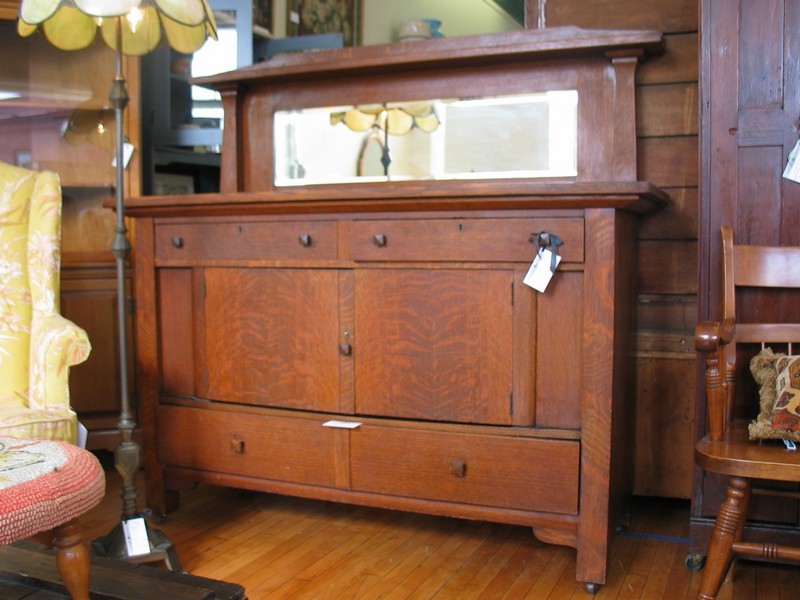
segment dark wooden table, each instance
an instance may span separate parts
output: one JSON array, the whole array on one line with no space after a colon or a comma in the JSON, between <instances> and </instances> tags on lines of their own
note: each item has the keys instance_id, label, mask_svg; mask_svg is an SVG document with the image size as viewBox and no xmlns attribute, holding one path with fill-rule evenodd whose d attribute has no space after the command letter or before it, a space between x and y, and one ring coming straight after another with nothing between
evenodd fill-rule
<instances>
[{"instance_id":1,"label":"dark wooden table","mask_svg":"<svg viewBox=\"0 0 800 600\"><path fill-rule=\"evenodd\" d=\"M246 600L245 589L240 585L179 573L148 565L140 565L102 557L92 557L90 591L93 599L114 600L149 600L153 598L168 598L172 600ZM57 572L54 553L43 546L27 542L23 542L7 546L0 546L0 600L68 600L69 596L60 580Z\"/></svg>"}]
</instances>

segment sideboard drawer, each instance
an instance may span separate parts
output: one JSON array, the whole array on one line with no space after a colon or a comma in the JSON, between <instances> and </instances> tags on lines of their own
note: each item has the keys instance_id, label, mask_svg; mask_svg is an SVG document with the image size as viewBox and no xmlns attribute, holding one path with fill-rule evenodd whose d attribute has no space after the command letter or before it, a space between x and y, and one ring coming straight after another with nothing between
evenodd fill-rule
<instances>
[{"instance_id":1,"label":"sideboard drawer","mask_svg":"<svg viewBox=\"0 0 800 600\"><path fill-rule=\"evenodd\" d=\"M292 260L315 259L335 259L337 251L337 227L335 221L271 221L267 222L165 224L157 224L155 236L156 259L162 261L209 260L218 259L241 260L264 260L285 259Z\"/></svg>"},{"instance_id":2,"label":"sideboard drawer","mask_svg":"<svg viewBox=\"0 0 800 600\"><path fill-rule=\"evenodd\" d=\"M579 442L413 430L394 427L364 426L351 433L351 481L353 490L505 508L577 515L579 480Z\"/></svg>"},{"instance_id":3,"label":"sideboard drawer","mask_svg":"<svg viewBox=\"0 0 800 600\"><path fill-rule=\"evenodd\" d=\"M584 257L583 222L581 218L562 218L515 218L407 219L362 220L353 221L351 228L353 259L363 261L404 260L415 261L531 262L537 251L536 233L547 232L557 236L564 242L557 250L565 262L582 262Z\"/></svg>"},{"instance_id":4,"label":"sideboard drawer","mask_svg":"<svg viewBox=\"0 0 800 600\"><path fill-rule=\"evenodd\" d=\"M290 418L239 412L162 405L158 407L157 432L159 460L165 465L290 482L331 487L335 485L335 431L321 426L322 422L314 419Z\"/></svg>"}]
</instances>

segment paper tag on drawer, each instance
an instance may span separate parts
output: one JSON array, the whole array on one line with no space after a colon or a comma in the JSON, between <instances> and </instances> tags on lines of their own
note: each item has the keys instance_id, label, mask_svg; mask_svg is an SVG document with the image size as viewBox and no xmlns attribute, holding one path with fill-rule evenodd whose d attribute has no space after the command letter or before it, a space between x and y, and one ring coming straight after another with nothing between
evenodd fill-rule
<instances>
[{"instance_id":1,"label":"paper tag on drawer","mask_svg":"<svg viewBox=\"0 0 800 600\"><path fill-rule=\"evenodd\" d=\"M356 422L336 420L330 420L322 424L324 427L328 427L346 429L353 429L357 428L361 426L361 422Z\"/></svg>"},{"instance_id":2,"label":"paper tag on drawer","mask_svg":"<svg viewBox=\"0 0 800 600\"><path fill-rule=\"evenodd\" d=\"M544 292L554 273L555 269L561 261L561 256L555 255L549 250L541 248L534 259L526 275L523 280L523 283L540 292ZM550 269L553 264L553 270Z\"/></svg>"}]
</instances>

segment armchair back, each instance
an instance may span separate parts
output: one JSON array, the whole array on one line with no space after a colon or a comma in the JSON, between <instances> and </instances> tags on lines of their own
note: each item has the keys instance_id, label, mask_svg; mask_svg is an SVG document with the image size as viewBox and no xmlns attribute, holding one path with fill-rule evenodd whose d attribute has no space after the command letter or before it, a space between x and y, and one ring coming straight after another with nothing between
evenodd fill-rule
<instances>
[{"instance_id":1,"label":"armchair back","mask_svg":"<svg viewBox=\"0 0 800 600\"><path fill-rule=\"evenodd\" d=\"M74 442L77 434L77 417L70 407L68 381L69 367L81 363L88 357L91 348L86 332L59 314L61 218L61 190L58 176L51 172L35 172L0 162L0 435L33 439L53 439Z\"/></svg>"}]
</instances>

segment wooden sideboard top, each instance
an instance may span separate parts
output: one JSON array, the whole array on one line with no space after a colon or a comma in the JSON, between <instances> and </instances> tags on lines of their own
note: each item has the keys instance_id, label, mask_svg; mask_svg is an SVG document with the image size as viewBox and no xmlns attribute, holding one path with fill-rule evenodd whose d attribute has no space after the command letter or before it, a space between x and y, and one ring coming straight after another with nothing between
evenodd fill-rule
<instances>
[{"instance_id":1,"label":"wooden sideboard top","mask_svg":"<svg viewBox=\"0 0 800 600\"><path fill-rule=\"evenodd\" d=\"M638 55L656 55L664 52L664 42L661 32L650 30L592 30L567 26L561 27L515 31L473 36L468 36L345 48L280 54L268 60L238 70L193 80L198 84L220 90L231 89L257 81L297 81L307 77L319 77L326 74L340 76L376 74L385 75L401 71L463 66L474 67L481 63L595 56Z\"/></svg>"},{"instance_id":2,"label":"wooden sideboard top","mask_svg":"<svg viewBox=\"0 0 800 600\"><path fill-rule=\"evenodd\" d=\"M613 208L643 214L667 205L668 194L648 182L555 183L514 179L476 181L435 181L414 181L356 184L294 186L265 191L140 197L126 200L126 212L133 217L153 217L185 215L257 214L349 212L461 210L564 209Z\"/></svg>"}]
</instances>

